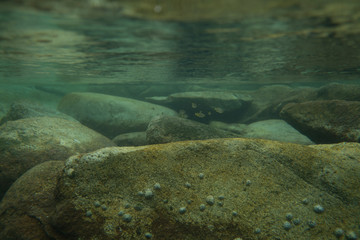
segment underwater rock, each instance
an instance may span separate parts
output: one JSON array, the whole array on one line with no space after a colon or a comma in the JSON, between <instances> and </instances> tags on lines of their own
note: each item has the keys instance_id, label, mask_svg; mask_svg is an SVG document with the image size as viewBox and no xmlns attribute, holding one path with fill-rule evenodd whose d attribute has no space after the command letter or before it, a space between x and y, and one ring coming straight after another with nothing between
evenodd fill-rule
<instances>
[{"instance_id":1,"label":"underwater rock","mask_svg":"<svg viewBox=\"0 0 360 240\"><path fill-rule=\"evenodd\" d=\"M246 93L251 96L253 100L251 104L247 110L243 114L241 119L239 119L239 122L244 123L250 123L270 119L275 119L279 118L279 113L284 105L291 102L302 102L312 100L315 98L315 89L311 88L293 88L283 85L273 85L269 86L266 86L254 91L247 91Z\"/></svg>"},{"instance_id":2,"label":"underwater rock","mask_svg":"<svg viewBox=\"0 0 360 240\"><path fill-rule=\"evenodd\" d=\"M257 138L273 140L284 142L303 144L305 145L314 144L309 138L299 132L286 122L282 120L274 119L260 121L250 124L246 127L244 135L243 133L241 137L250 138Z\"/></svg>"},{"instance_id":3,"label":"underwater rock","mask_svg":"<svg viewBox=\"0 0 360 240\"><path fill-rule=\"evenodd\" d=\"M64 168L64 161L48 161L37 165L26 172L12 184L0 204L0 239L25 239L48 240L50 235L56 240L67 239L56 233L51 224L51 219L50 217L56 206L54 191L56 187L57 180Z\"/></svg>"},{"instance_id":4,"label":"underwater rock","mask_svg":"<svg viewBox=\"0 0 360 240\"><path fill-rule=\"evenodd\" d=\"M345 84L331 83L333 84L329 84L322 87L317 90L317 99L320 100L337 100L356 101L360 101L360 86L358 85Z\"/></svg>"},{"instance_id":5,"label":"underwater rock","mask_svg":"<svg viewBox=\"0 0 360 240\"><path fill-rule=\"evenodd\" d=\"M360 101L325 100L323 101L312 101L301 103L295 103L287 104L282 110L280 114L282 118L302 133L309 137L312 140L317 143L333 143L345 141L350 142L355 142L359 141L360 133Z\"/></svg>"},{"instance_id":6,"label":"underwater rock","mask_svg":"<svg viewBox=\"0 0 360 240\"><path fill-rule=\"evenodd\" d=\"M208 125L187 119L182 118L173 116L163 116L152 119L146 131L146 137L148 144L153 144L173 142L177 141L192 140L197 140L217 138L230 138L239 137L240 135L232 132L219 129L212 127Z\"/></svg>"},{"instance_id":7,"label":"underwater rock","mask_svg":"<svg viewBox=\"0 0 360 240\"><path fill-rule=\"evenodd\" d=\"M136 147L120 147L104 148L88 154L72 156L67 160L63 172L54 166L54 177L46 178L51 187L42 189L44 192L25 188L15 183L8 192L0 208L0 225L4 229L17 229L7 224L16 224L20 228L23 215L39 222L35 227L46 233L49 239L63 239L56 236L62 236L67 239L144 239L146 234L151 234L154 239L255 239L294 239L305 240L335 239L334 230L341 228L348 232L357 230L358 218L360 211L359 175L360 167L360 144L354 143L308 146L265 140L243 139L214 139L210 140L178 142L174 143ZM326 210L320 214L313 211L318 204ZM17 181L26 182L28 173ZM17 201L13 204L7 202L16 197ZM55 197L41 197L56 193ZM291 227L284 229L284 221ZM151 197L146 197L146 193L151 192ZM44 212L49 217L43 220ZM12 213L11 222L7 220ZM52 188L58 179L55 189ZM190 189L185 183L191 184Z\"/></svg>"},{"instance_id":8,"label":"underwater rock","mask_svg":"<svg viewBox=\"0 0 360 240\"><path fill-rule=\"evenodd\" d=\"M9 110L6 115L0 121L0 125L8 121L12 121L20 119L35 117L41 117L45 116L52 117L63 118L72 121L77 121L68 115L62 113L55 110L50 109L35 102L25 101L18 101L11 104L11 105Z\"/></svg>"},{"instance_id":9,"label":"underwater rock","mask_svg":"<svg viewBox=\"0 0 360 240\"><path fill-rule=\"evenodd\" d=\"M111 140L118 146L139 146L146 145L147 143L146 136L146 132L130 132L132 133L127 133L121 134L117 136L113 139Z\"/></svg>"},{"instance_id":10,"label":"underwater rock","mask_svg":"<svg viewBox=\"0 0 360 240\"><path fill-rule=\"evenodd\" d=\"M196 92L187 92L177 93L171 94L168 98L168 102L172 107L172 108L176 109L188 118L194 120L201 122L208 122L212 120L233 121L241 117L242 113L247 107L251 102L253 100L247 95L238 93L230 92L219 92L201 91Z\"/></svg>"},{"instance_id":11,"label":"underwater rock","mask_svg":"<svg viewBox=\"0 0 360 240\"><path fill-rule=\"evenodd\" d=\"M176 115L176 112L168 108L161 106L133 99L95 93L71 93L64 97L59 104L58 109L63 112L73 117L78 120L83 124L101 133L110 138L113 138L122 133L145 131L150 120L155 116L170 115Z\"/></svg>"},{"instance_id":12,"label":"underwater rock","mask_svg":"<svg viewBox=\"0 0 360 240\"><path fill-rule=\"evenodd\" d=\"M43 117L29 118L13 121L9 121L0 126L0 199L14 181L27 170L36 165L45 161L54 160L65 160L70 156L77 153L84 153L108 146L116 146L113 142L107 138L77 122L67 120L59 118Z\"/></svg>"},{"instance_id":13,"label":"underwater rock","mask_svg":"<svg viewBox=\"0 0 360 240\"><path fill-rule=\"evenodd\" d=\"M277 119L271 119L248 124L250 125L238 124L222 124L217 122L210 125L218 126L225 130L237 132L241 134L241 137L250 138L256 138L273 140L292 143L305 144L305 145L314 144L311 140L304 135L299 132L290 125L285 122L285 121Z\"/></svg>"}]
</instances>

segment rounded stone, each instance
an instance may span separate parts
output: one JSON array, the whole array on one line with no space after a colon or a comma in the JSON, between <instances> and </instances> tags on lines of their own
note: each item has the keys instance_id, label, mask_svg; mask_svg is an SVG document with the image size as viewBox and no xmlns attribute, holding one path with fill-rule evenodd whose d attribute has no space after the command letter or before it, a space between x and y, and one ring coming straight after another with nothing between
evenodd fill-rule
<instances>
[{"instance_id":1,"label":"rounded stone","mask_svg":"<svg viewBox=\"0 0 360 240\"><path fill-rule=\"evenodd\" d=\"M179 207L179 212L180 214L184 214L186 211L186 207L181 207L180 209Z\"/></svg>"},{"instance_id":2,"label":"rounded stone","mask_svg":"<svg viewBox=\"0 0 360 240\"><path fill-rule=\"evenodd\" d=\"M152 234L148 232L146 233L145 234L145 238L150 239L152 238Z\"/></svg>"},{"instance_id":3,"label":"rounded stone","mask_svg":"<svg viewBox=\"0 0 360 240\"><path fill-rule=\"evenodd\" d=\"M146 200L147 199L152 199L154 195L153 191L150 189L146 189L144 195Z\"/></svg>"},{"instance_id":4,"label":"rounded stone","mask_svg":"<svg viewBox=\"0 0 360 240\"><path fill-rule=\"evenodd\" d=\"M293 219L293 214L291 213L287 213L286 215L286 219L289 220L289 221Z\"/></svg>"},{"instance_id":5,"label":"rounded stone","mask_svg":"<svg viewBox=\"0 0 360 240\"><path fill-rule=\"evenodd\" d=\"M122 219L126 222L131 222L132 218L133 217L129 214L124 214Z\"/></svg>"},{"instance_id":6,"label":"rounded stone","mask_svg":"<svg viewBox=\"0 0 360 240\"><path fill-rule=\"evenodd\" d=\"M85 217L91 217L92 215L92 211L88 210L85 215L87 216Z\"/></svg>"},{"instance_id":7,"label":"rounded stone","mask_svg":"<svg viewBox=\"0 0 360 240\"><path fill-rule=\"evenodd\" d=\"M290 222L286 221L283 223L283 228L288 231L289 230L293 227L292 226Z\"/></svg>"},{"instance_id":8,"label":"rounded stone","mask_svg":"<svg viewBox=\"0 0 360 240\"><path fill-rule=\"evenodd\" d=\"M336 228L334 232L334 235L338 238L342 237L344 234L344 230L340 228Z\"/></svg>"},{"instance_id":9,"label":"rounded stone","mask_svg":"<svg viewBox=\"0 0 360 240\"><path fill-rule=\"evenodd\" d=\"M323 213L325 209L324 210L324 206L323 208L322 206L318 204L319 205L315 205L313 209L315 213Z\"/></svg>"},{"instance_id":10,"label":"rounded stone","mask_svg":"<svg viewBox=\"0 0 360 240\"><path fill-rule=\"evenodd\" d=\"M159 183L155 183L154 186L155 191L156 190L160 190L161 189L161 185Z\"/></svg>"},{"instance_id":11,"label":"rounded stone","mask_svg":"<svg viewBox=\"0 0 360 240\"><path fill-rule=\"evenodd\" d=\"M210 206L214 205L215 201L214 197L211 195L210 195L206 197L206 203L210 205Z\"/></svg>"}]
</instances>

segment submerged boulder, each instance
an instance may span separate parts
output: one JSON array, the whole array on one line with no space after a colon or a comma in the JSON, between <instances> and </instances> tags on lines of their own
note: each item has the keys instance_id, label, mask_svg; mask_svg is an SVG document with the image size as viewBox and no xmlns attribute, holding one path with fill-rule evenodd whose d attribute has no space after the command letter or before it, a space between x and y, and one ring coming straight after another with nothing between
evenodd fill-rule
<instances>
[{"instance_id":1,"label":"submerged boulder","mask_svg":"<svg viewBox=\"0 0 360 240\"><path fill-rule=\"evenodd\" d=\"M212 122L210 126L216 126L225 130L231 131L239 133L241 137L250 138L256 138L274 140L308 145L310 144L314 144L309 138L299 132L290 125L283 120L277 119L270 119L268 120L260 121L252 123L248 125L242 124L229 124L218 122Z\"/></svg>"},{"instance_id":2,"label":"submerged boulder","mask_svg":"<svg viewBox=\"0 0 360 240\"><path fill-rule=\"evenodd\" d=\"M133 99L95 93L86 93L70 93L63 98L59 104L58 109L63 112L73 117L85 125L101 133L110 138L113 138L122 133L145 131L150 120L155 116L168 115L172 116L178 114L169 108Z\"/></svg>"},{"instance_id":3,"label":"submerged boulder","mask_svg":"<svg viewBox=\"0 0 360 240\"><path fill-rule=\"evenodd\" d=\"M191 120L173 116L163 116L154 118L150 123L146 131L146 135L147 143L150 144L166 143L170 142L190 140L200 140L216 138L232 138L241 136L229 131L227 131L212 127L206 124L201 123Z\"/></svg>"},{"instance_id":4,"label":"submerged boulder","mask_svg":"<svg viewBox=\"0 0 360 240\"><path fill-rule=\"evenodd\" d=\"M9 121L0 126L0 199L14 181L27 170L36 165L45 161L54 160L64 160L73 154L84 153L108 146L116 146L112 141L98 133L80 124L80 123L59 118L43 117L29 118L13 121Z\"/></svg>"},{"instance_id":5,"label":"submerged boulder","mask_svg":"<svg viewBox=\"0 0 360 240\"><path fill-rule=\"evenodd\" d=\"M62 172L54 165L55 176L43 179L50 182L48 188L29 190L16 183L8 192L0 208L0 228L5 229L16 229L15 225L21 227L21 217L31 216L33 222L38 221L34 226L50 239L197 239L201 240L234 239L290 239L309 240L335 239L334 231L340 229L346 232L357 231L358 219L360 212L360 195L358 191L360 179L360 145L356 143L306 146L265 140L241 139L212 139L214 140L191 141L136 147L120 147L104 148L88 154L72 156L66 162ZM27 232L19 231L24 239ZM30 174L25 174L22 178L27 178ZM55 193L55 197L46 195ZM17 199L14 204L8 202ZM19 179L20 183L26 181Z\"/></svg>"},{"instance_id":6,"label":"submerged boulder","mask_svg":"<svg viewBox=\"0 0 360 240\"><path fill-rule=\"evenodd\" d=\"M312 101L301 103L293 103L285 105L280 114L282 118L302 133L309 137L312 140L317 143L333 143L345 141L350 142L355 142L360 141L360 101L325 100L323 101Z\"/></svg>"},{"instance_id":7,"label":"submerged boulder","mask_svg":"<svg viewBox=\"0 0 360 240\"><path fill-rule=\"evenodd\" d=\"M60 175L64 168L64 161L47 161L32 168L15 181L0 203L0 239L25 239L48 240L50 235L55 240L65 239L55 231L51 225L51 219L50 217L56 206L55 196L54 192L56 188L57 179Z\"/></svg>"},{"instance_id":8,"label":"submerged boulder","mask_svg":"<svg viewBox=\"0 0 360 240\"><path fill-rule=\"evenodd\" d=\"M21 100L23 101L17 101L11 104L9 110L5 116L0 120L0 125L8 121L12 121L25 118L38 117L45 117L43 116L62 118L72 121L77 121L71 117L70 116L57 111L48 107L35 102Z\"/></svg>"},{"instance_id":9,"label":"submerged boulder","mask_svg":"<svg viewBox=\"0 0 360 240\"><path fill-rule=\"evenodd\" d=\"M171 94L167 99L168 104L179 111L182 115L186 116L191 119L201 122L208 122L212 120L233 121L237 119L242 117L242 113L250 104L252 100L250 96L244 94L228 91L230 92L218 91L199 91L197 92L184 92Z\"/></svg>"}]
</instances>

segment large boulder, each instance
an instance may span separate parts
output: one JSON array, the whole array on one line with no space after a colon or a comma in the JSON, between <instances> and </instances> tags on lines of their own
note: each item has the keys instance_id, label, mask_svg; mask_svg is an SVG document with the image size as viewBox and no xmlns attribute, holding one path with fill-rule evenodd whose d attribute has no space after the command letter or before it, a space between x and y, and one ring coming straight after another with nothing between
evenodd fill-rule
<instances>
[{"instance_id":1,"label":"large boulder","mask_svg":"<svg viewBox=\"0 0 360 240\"><path fill-rule=\"evenodd\" d=\"M73 121L77 121L71 117L70 116L50 108L46 106L40 104L36 102L21 100L23 101L17 101L11 104L9 110L5 116L0 120L0 125L8 121L12 121L25 118L37 117L41 117L46 116L53 117L62 118Z\"/></svg>"},{"instance_id":2,"label":"large boulder","mask_svg":"<svg viewBox=\"0 0 360 240\"><path fill-rule=\"evenodd\" d=\"M56 188L57 179L60 175L64 168L64 161L47 161L32 168L15 181L0 203L0 239L6 240L11 239L25 239L48 240L50 235L55 240L65 239L54 230L52 226L50 217L56 206L55 196L54 192Z\"/></svg>"},{"instance_id":3,"label":"large boulder","mask_svg":"<svg viewBox=\"0 0 360 240\"><path fill-rule=\"evenodd\" d=\"M355 142L360 141L360 101L325 100L323 101L312 101L300 103L293 103L285 105L285 106L280 113L281 117L291 125L317 143L333 143L345 141Z\"/></svg>"},{"instance_id":4,"label":"large boulder","mask_svg":"<svg viewBox=\"0 0 360 240\"><path fill-rule=\"evenodd\" d=\"M333 83L324 86L320 88L316 91L317 96L316 96L318 100L337 100L356 101L360 101L360 85L346 84Z\"/></svg>"},{"instance_id":5,"label":"large boulder","mask_svg":"<svg viewBox=\"0 0 360 240\"><path fill-rule=\"evenodd\" d=\"M282 85L272 85L270 86L265 86L253 91L244 91L244 93L250 95L253 100L251 105L246 110L246 112L242 112L242 117L238 122L244 123L248 123L257 122L263 120L271 119L275 119L279 118L279 113L284 105L288 103L295 102L302 102L312 100L316 97L315 89L306 87L307 88L293 88L288 86Z\"/></svg>"},{"instance_id":6,"label":"large boulder","mask_svg":"<svg viewBox=\"0 0 360 240\"><path fill-rule=\"evenodd\" d=\"M178 114L169 108L133 99L95 93L70 93L63 98L59 104L58 109L63 112L75 118L85 125L101 133L110 138L113 138L122 133L145 131L150 120L155 116L168 115L172 116Z\"/></svg>"},{"instance_id":7,"label":"large boulder","mask_svg":"<svg viewBox=\"0 0 360 240\"><path fill-rule=\"evenodd\" d=\"M340 234L342 229L349 236L358 232L358 217L360 213L360 195L359 190L360 174L360 144L354 143L306 146L265 140L241 139L215 139L211 140L179 142L167 144L132 147L121 147L105 148L88 154L72 156L66 162L62 172L55 165L53 174L31 170L43 177L50 187L41 189L34 187L26 188L30 174L24 175L25 180L20 180L12 186L0 207L0 227L9 231L22 227L22 218L28 230L28 221L49 239L200 239L287 239L312 240L336 239L334 232ZM18 239L26 239L26 231L19 231ZM15 200L14 205L8 202ZM54 210L49 212L48 207Z\"/></svg>"},{"instance_id":8,"label":"large boulder","mask_svg":"<svg viewBox=\"0 0 360 240\"><path fill-rule=\"evenodd\" d=\"M9 121L0 126L0 199L12 183L22 174L30 168L45 161L54 160L64 160L73 154L84 153L108 146L116 146L112 141L98 133L80 124L80 123L59 118L42 117L36 118L29 118L13 121Z\"/></svg>"},{"instance_id":9,"label":"large boulder","mask_svg":"<svg viewBox=\"0 0 360 240\"><path fill-rule=\"evenodd\" d=\"M358 190L360 164L358 160L359 152L359 144L352 144L330 148L303 147L298 145L282 144L271 142L236 139L222 139L199 142L186 142L153 147L104 149L82 157L74 157L67 161L64 173L60 178L58 188L60 201L54 221L55 226L62 226L63 234L86 238L114 239L118 237L126 239L142 239L147 232L160 239L234 239L238 237L249 239L265 239L269 237L281 239L331 239L336 228L354 231L357 221L360 197ZM339 148L348 155L338 154ZM287 217L287 213L291 213L293 217ZM341 224L337 219L345 219Z\"/></svg>"},{"instance_id":10,"label":"large boulder","mask_svg":"<svg viewBox=\"0 0 360 240\"><path fill-rule=\"evenodd\" d=\"M302 134L287 123L283 120L275 119L270 119L268 120L260 121L252 123L248 125L240 124L226 124L218 122L214 122L212 125L221 127L226 130L238 132L240 133L241 137L250 138L257 138L273 140L309 145L310 144L314 144L309 138Z\"/></svg>"},{"instance_id":11,"label":"large boulder","mask_svg":"<svg viewBox=\"0 0 360 240\"><path fill-rule=\"evenodd\" d=\"M206 124L200 123L196 121L191 120L173 116L162 116L160 117L156 117L152 119L146 131L146 138L148 144L155 144L173 142L177 141L192 140L200 140L216 138L229 138L238 137L241 135L228 131L227 131L212 127Z\"/></svg>"}]
</instances>

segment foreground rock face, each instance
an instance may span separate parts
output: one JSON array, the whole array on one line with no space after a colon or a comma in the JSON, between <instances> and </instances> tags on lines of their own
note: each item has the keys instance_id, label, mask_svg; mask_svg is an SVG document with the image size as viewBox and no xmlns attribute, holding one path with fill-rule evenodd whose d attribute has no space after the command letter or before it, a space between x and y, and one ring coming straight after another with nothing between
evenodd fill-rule
<instances>
[{"instance_id":1,"label":"foreground rock face","mask_svg":"<svg viewBox=\"0 0 360 240\"><path fill-rule=\"evenodd\" d=\"M355 142L360 141L360 101L329 100L323 101L312 101L301 103L297 103L287 104L280 113L281 117L294 127L301 132L317 143L333 143L345 141L350 142Z\"/></svg>"},{"instance_id":2,"label":"foreground rock face","mask_svg":"<svg viewBox=\"0 0 360 240\"><path fill-rule=\"evenodd\" d=\"M105 137L94 131L76 122L58 118L42 117L37 118L29 118L13 121L9 121L0 126L0 199L14 181L27 170L36 165L45 161L54 160L65 160L70 156L79 153L84 153L108 146L114 146L115 144Z\"/></svg>"},{"instance_id":3,"label":"foreground rock face","mask_svg":"<svg viewBox=\"0 0 360 240\"><path fill-rule=\"evenodd\" d=\"M132 99L107 95L95 93L71 93L64 97L59 104L58 109L63 112L75 118L85 125L101 133L110 138L113 138L122 133L145 131L148 124L153 117L161 115L176 115L176 112L168 108L153 104Z\"/></svg>"},{"instance_id":4,"label":"foreground rock face","mask_svg":"<svg viewBox=\"0 0 360 240\"><path fill-rule=\"evenodd\" d=\"M305 146L262 140L238 139L216 139L218 140L193 141L137 147L116 147L103 149L84 155L74 156L67 160L63 171L58 171L58 183L53 192L57 195L50 205L54 211L47 211L50 221L41 220L41 213L31 212L32 219L40 219L42 224L33 226L46 233L49 239L145 239L150 236L154 239L301 239L336 239L334 232L337 227L348 233L352 231L357 234L358 217L360 213L360 195L358 191L360 179L360 144L354 143L331 145ZM31 193L20 188L18 184L14 184L4 199L0 209L0 225L4 229L9 229L8 222L16 224L18 216L29 215L32 208L37 208L45 199L23 204ZM17 204L28 207L20 209L8 202L16 196L19 200ZM12 210L14 219L8 215ZM42 197L47 194L38 192Z\"/></svg>"},{"instance_id":5,"label":"foreground rock face","mask_svg":"<svg viewBox=\"0 0 360 240\"><path fill-rule=\"evenodd\" d=\"M51 219L49 216L56 206L54 191L56 187L56 179L61 173L64 167L64 161L49 161L38 165L28 171L23 175L13 184L0 204L0 216L1 221L0 228L0 239L25 239L48 240L50 235L55 239L62 239L51 226Z\"/></svg>"}]
</instances>

